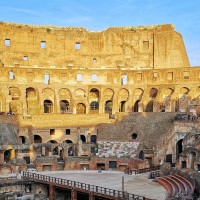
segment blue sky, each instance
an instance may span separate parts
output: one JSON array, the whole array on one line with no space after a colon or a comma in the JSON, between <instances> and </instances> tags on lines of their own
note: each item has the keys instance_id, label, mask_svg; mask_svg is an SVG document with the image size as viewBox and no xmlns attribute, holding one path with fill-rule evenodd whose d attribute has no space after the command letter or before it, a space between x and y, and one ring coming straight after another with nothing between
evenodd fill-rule
<instances>
[{"instance_id":1,"label":"blue sky","mask_svg":"<svg viewBox=\"0 0 200 200\"><path fill-rule=\"evenodd\" d=\"M110 26L136 26L141 25L164 24L175 24L176 30L182 34L188 54L191 66L200 66L200 0L0 0L0 21L13 22L27 24L49 25L66 26L81 26L93 31L100 31L105 29Z\"/></svg>"}]
</instances>

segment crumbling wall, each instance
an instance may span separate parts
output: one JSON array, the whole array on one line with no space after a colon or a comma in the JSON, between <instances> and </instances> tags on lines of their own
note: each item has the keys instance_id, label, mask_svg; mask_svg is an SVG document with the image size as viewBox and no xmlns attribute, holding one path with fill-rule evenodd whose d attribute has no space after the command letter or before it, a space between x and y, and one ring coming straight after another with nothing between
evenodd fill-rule
<instances>
[{"instance_id":1,"label":"crumbling wall","mask_svg":"<svg viewBox=\"0 0 200 200\"><path fill-rule=\"evenodd\" d=\"M168 24L162 25L131 27L112 27L100 32L92 32L83 28L69 27L39 26L16 24L0 22L0 36L7 44L1 43L0 50L0 55L2 64L8 66L18 65L23 66L44 66L67 67L87 67L100 68L105 65L108 68L126 67L139 68L165 68L170 67L174 68L183 67L188 67L189 63L181 35L175 32L173 26Z\"/></svg>"}]
</instances>

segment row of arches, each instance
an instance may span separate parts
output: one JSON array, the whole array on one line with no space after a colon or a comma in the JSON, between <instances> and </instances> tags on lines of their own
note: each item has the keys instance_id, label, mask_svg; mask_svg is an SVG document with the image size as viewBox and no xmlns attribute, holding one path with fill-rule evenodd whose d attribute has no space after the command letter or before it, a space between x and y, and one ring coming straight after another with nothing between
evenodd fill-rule
<instances>
[{"instance_id":1,"label":"row of arches","mask_svg":"<svg viewBox=\"0 0 200 200\"><path fill-rule=\"evenodd\" d=\"M73 94L69 89L63 88L58 91L58 95L56 95L52 88L47 88L43 89L40 95L37 89L30 87L26 89L25 101L25 105L21 97L22 95L20 91L17 87L9 87L9 94L12 100L9 105L10 111L15 114L22 114L25 109L27 112L27 114L50 113L72 113L76 114L97 113L103 113L124 112L128 111L139 112L145 111L146 112L160 111L166 112L183 111L187 110L188 103L200 103L200 86L193 90L193 91L186 87L179 88L177 91L173 88L170 87L166 88L159 88L153 87L145 90L141 88L136 88L132 94L128 89L122 88L116 93L114 89L108 88L104 89L102 93L99 88L91 88L88 94L84 89L79 88L75 90ZM44 107L41 110L41 104ZM157 106L157 109L153 108Z\"/></svg>"},{"instance_id":2,"label":"row of arches","mask_svg":"<svg viewBox=\"0 0 200 200\"><path fill-rule=\"evenodd\" d=\"M29 144L29 141L27 137L25 136L19 136L19 143L22 144ZM34 138L34 143L43 143L43 139L42 138L40 135L34 135L33 140ZM91 135L90 137L90 141L88 142L93 143L95 144L97 140L97 136L95 135ZM86 136L84 135L80 135L79 139L84 143L86 142ZM73 141L68 139L67 140L63 140L63 143L72 144L73 144ZM50 143L57 144L59 143L55 140L50 140L46 143Z\"/></svg>"}]
</instances>

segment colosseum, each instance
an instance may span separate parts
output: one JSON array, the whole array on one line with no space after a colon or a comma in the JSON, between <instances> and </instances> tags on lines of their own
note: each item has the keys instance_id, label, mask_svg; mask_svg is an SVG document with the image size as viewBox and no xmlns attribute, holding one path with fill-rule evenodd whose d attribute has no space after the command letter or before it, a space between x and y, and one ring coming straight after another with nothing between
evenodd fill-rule
<instances>
[{"instance_id":1,"label":"colosseum","mask_svg":"<svg viewBox=\"0 0 200 200\"><path fill-rule=\"evenodd\" d=\"M11 173L17 173L33 167L39 172L44 171L60 171L77 170L118 171L130 173L160 168L160 174L166 174L156 179L167 191L168 197L172 199L176 192L170 193L166 176L173 176L171 171L187 175L191 180L191 191L187 190L185 184L186 199L192 199L191 195L200 195L200 177L198 173L200 167L200 67L191 67L181 34L175 31L174 26L169 24L132 27L112 27L100 32L93 32L83 28L75 27L38 26L0 22L0 159L0 173L2 177ZM12 186L5 184L1 186L0 193L7 200ZM177 193L181 193L180 189Z\"/></svg>"}]
</instances>

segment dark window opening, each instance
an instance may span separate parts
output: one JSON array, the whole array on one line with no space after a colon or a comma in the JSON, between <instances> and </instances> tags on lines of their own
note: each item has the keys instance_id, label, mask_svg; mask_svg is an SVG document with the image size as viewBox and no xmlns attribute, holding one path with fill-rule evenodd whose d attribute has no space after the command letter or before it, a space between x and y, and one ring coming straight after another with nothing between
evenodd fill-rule
<instances>
[{"instance_id":1,"label":"dark window opening","mask_svg":"<svg viewBox=\"0 0 200 200\"><path fill-rule=\"evenodd\" d=\"M168 162L172 164L172 154L167 154L166 157L166 162Z\"/></svg>"},{"instance_id":2,"label":"dark window opening","mask_svg":"<svg viewBox=\"0 0 200 200\"><path fill-rule=\"evenodd\" d=\"M50 129L50 135L55 135L55 129Z\"/></svg>"},{"instance_id":3,"label":"dark window opening","mask_svg":"<svg viewBox=\"0 0 200 200\"><path fill-rule=\"evenodd\" d=\"M34 143L42 143L42 138L38 135L34 135Z\"/></svg>"},{"instance_id":4,"label":"dark window opening","mask_svg":"<svg viewBox=\"0 0 200 200\"><path fill-rule=\"evenodd\" d=\"M119 112L125 112L125 107L126 101L121 101L120 104Z\"/></svg>"},{"instance_id":5,"label":"dark window opening","mask_svg":"<svg viewBox=\"0 0 200 200\"><path fill-rule=\"evenodd\" d=\"M139 159L144 160L145 159L144 155L144 151L142 149L139 153Z\"/></svg>"},{"instance_id":6,"label":"dark window opening","mask_svg":"<svg viewBox=\"0 0 200 200\"><path fill-rule=\"evenodd\" d=\"M70 129L66 129L65 132L66 135L70 135Z\"/></svg>"},{"instance_id":7,"label":"dark window opening","mask_svg":"<svg viewBox=\"0 0 200 200\"><path fill-rule=\"evenodd\" d=\"M137 133L134 133L131 135L132 139L136 139L137 137Z\"/></svg>"},{"instance_id":8,"label":"dark window opening","mask_svg":"<svg viewBox=\"0 0 200 200\"><path fill-rule=\"evenodd\" d=\"M70 140L65 140L65 143L69 143L67 144L74 143Z\"/></svg>"},{"instance_id":9,"label":"dark window opening","mask_svg":"<svg viewBox=\"0 0 200 200\"><path fill-rule=\"evenodd\" d=\"M51 100L45 100L44 103L44 113L52 113L53 109L53 104Z\"/></svg>"},{"instance_id":10,"label":"dark window opening","mask_svg":"<svg viewBox=\"0 0 200 200\"><path fill-rule=\"evenodd\" d=\"M182 146L183 139L179 140L176 144L176 159L180 158L179 157L179 154L182 153L183 149L183 144Z\"/></svg>"},{"instance_id":11,"label":"dark window opening","mask_svg":"<svg viewBox=\"0 0 200 200\"><path fill-rule=\"evenodd\" d=\"M105 170L105 163L97 163L97 170Z\"/></svg>"},{"instance_id":12,"label":"dark window opening","mask_svg":"<svg viewBox=\"0 0 200 200\"><path fill-rule=\"evenodd\" d=\"M86 142L86 137L84 135L80 135L80 140L81 138L82 142Z\"/></svg>"},{"instance_id":13,"label":"dark window opening","mask_svg":"<svg viewBox=\"0 0 200 200\"><path fill-rule=\"evenodd\" d=\"M187 164L186 161L182 161L182 169L187 168Z\"/></svg>"},{"instance_id":14,"label":"dark window opening","mask_svg":"<svg viewBox=\"0 0 200 200\"><path fill-rule=\"evenodd\" d=\"M109 168L112 169L117 169L117 162L115 161L109 161Z\"/></svg>"},{"instance_id":15,"label":"dark window opening","mask_svg":"<svg viewBox=\"0 0 200 200\"><path fill-rule=\"evenodd\" d=\"M139 110L139 104L140 100L137 100L134 105L133 110L134 112L138 112Z\"/></svg>"},{"instance_id":16,"label":"dark window opening","mask_svg":"<svg viewBox=\"0 0 200 200\"><path fill-rule=\"evenodd\" d=\"M97 136L95 135L91 135L91 137L90 142L96 144Z\"/></svg>"}]
</instances>

